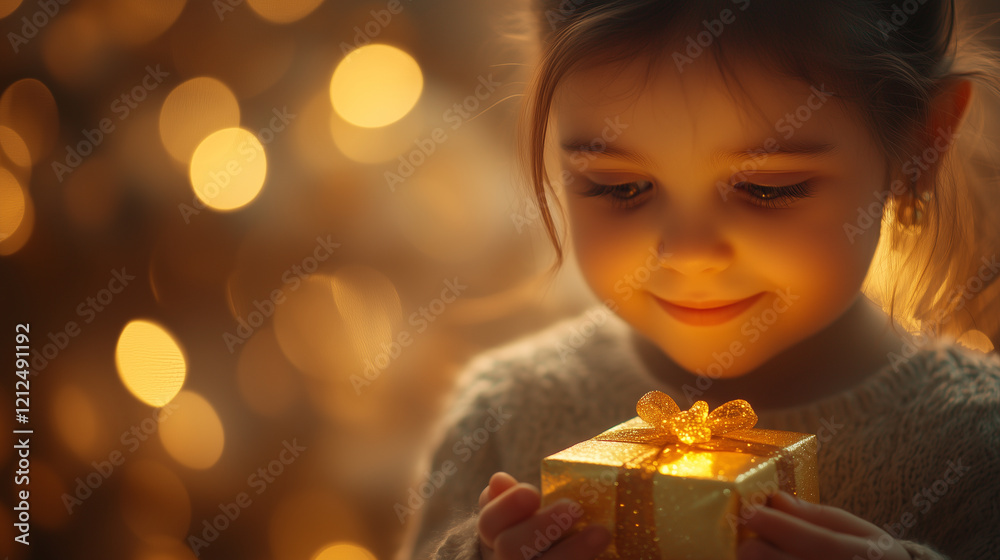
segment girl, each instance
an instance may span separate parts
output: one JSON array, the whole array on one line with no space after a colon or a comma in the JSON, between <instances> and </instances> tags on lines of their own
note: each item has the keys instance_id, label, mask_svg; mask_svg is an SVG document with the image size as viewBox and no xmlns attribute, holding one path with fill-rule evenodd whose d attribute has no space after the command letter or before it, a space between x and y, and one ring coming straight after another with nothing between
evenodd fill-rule
<instances>
[{"instance_id":1,"label":"girl","mask_svg":"<svg viewBox=\"0 0 1000 560\"><path fill-rule=\"evenodd\" d=\"M959 338L988 351L999 340L997 189L984 178L996 166L983 135L983 93L1000 93L998 60L959 24L953 0L538 0L533 8L541 54L522 112L524 159L559 268L563 254L546 195L565 205L571 244L586 283L602 302L587 312L473 359L458 380L455 396L425 466L430 475L411 511L420 515L401 558L586 559L598 557L611 540L598 525L575 531L565 521L580 516L580 504L565 500L540 508L540 459L634 416L639 396L660 389L682 405L704 400L713 408L733 398L748 399L759 416L757 427L817 434L821 506L778 493L742 522L757 535L740 542L739 559L972 559L1000 557L1000 356L959 345ZM545 155L559 159L558 181L549 182Z\"/></svg>"}]
</instances>

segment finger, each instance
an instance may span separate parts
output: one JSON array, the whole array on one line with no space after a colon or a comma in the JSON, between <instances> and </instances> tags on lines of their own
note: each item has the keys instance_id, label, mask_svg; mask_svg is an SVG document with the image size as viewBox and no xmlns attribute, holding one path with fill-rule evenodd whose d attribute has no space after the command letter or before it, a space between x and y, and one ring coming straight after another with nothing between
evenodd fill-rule
<instances>
[{"instance_id":1,"label":"finger","mask_svg":"<svg viewBox=\"0 0 1000 560\"><path fill-rule=\"evenodd\" d=\"M481 493L478 502L480 509L486 505L490 501L492 497L490 493L490 488L488 484Z\"/></svg>"},{"instance_id":2,"label":"finger","mask_svg":"<svg viewBox=\"0 0 1000 560\"><path fill-rule=\"evenodd\" d=\"M583 513L581 506L577 503L567 499L560 499L540 509L532 516L502 531L495 539L494 548L500 558L524 557L525 548L536 553L548 550L573 532L573 526Z\"/></svg>"},{"instance_id":3,"label":"finger","mask_svg":"<svg viewBox=\"0 0 1000 560\"><path fill-rule=\"evenodd\" d=\"M787 553L800 558L818 558L817 551L822 551L826 557L833 558L850 557L852 551L864 549L866 541L859 537L835 532L771 507L760 507L747 520L746 527L775 547Z\"/></svg>"},{"instance_id":4,"label":"finger","mask_svg":"<svg viewBox=\"0 0 1000 560\"><path fill-rule=\"evenodd\" d=\"M738 548L737 553L738 560L797 560L795 557L788 554L759 539L751 538L743 541Z\"/></svg>"},{"instance_id":5,"label":"finger","mask_svg":"<svg viewBox=\"0 0 1000 560\"><path fill-rule=\"evenodd\" d=\"M492 474L488 486L490 489L490 500L500 495L510 488L514 487L519 482L511 475L503 471Z\"/></svg>"},{"instance_id":6,"label":"finger","mask_svg":"<svg viewBox=\"0 0 1000 560\"><path fill-rule=\"evenodd\" d=\"M595 558L607 548L611 541L611 535L606 527L596 525L588 527L558 543L541 557L545 560L572 560L591 559Z\"/></svg>"},{"instance_id":7,"label":"finger","mask_svg":"<svg viewBox=\"0 0 1000 560\"><path fill-rule=\"evenodd\" d=\"M532 485L525 483L519 483L491 501L481 510L477 525L480 537L484 544L491 548L495 548L494 541L500 532L526 519L534 514L539 507L541 498L537 489Z\"/></svg>"},{"instance_id":8,"label":"finger","mask_svg":"<svg viewBox=\"0 0 1000 560\"><path fill-rule=\"evenodd\" d=\"M793 496L780 490L769 502L769 506L819 526L827 528L835 532L864 537L868 537L881 534L881 530L877 526L842 509L809 502Z\"/></svg>"}]
</instances>

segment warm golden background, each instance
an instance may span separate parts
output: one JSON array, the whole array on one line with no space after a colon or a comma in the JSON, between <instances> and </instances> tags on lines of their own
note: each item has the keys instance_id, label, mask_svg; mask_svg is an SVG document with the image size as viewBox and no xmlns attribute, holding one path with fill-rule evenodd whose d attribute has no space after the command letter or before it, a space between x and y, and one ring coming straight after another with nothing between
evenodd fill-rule
<instances>
[{"instance_id":1,"label":"warm golden background","mask_svg":"<svg viewBox=\"0 0 1000 560\"><path fill-rule=\"evenodd\" d=\"M0 309L6 410L1 412L0 556L20 558L194 559L188 536L205 537L205 524L236 508L239 514L200 551L201 558L264 560L389 560L403 534L397 511L420 481L411 478L416 456L455 373L473 354L580 311L592 302L571 259L549 290L523 283L552 262L539 219L521 195L513 162L514 120L525 78L525 54L497 32L516 3L475 0L0 0ZM30 548L13 543L15 455L11 429L32 428L30 459ZM30 422L15 425L13 356L17 323L31 323Z\"/></svg>"},{"instance_id":2,"label":"warm golden background","mask_svg":"<svg viewBox=\"0 0 1000 560\"><path fill-rule=\"evenodd\" d=\"M0 558L191 559L188 541L245 492L250 501L201 553L201 558L300 560L389 559L403 533L394 505L407 501L416 454L454 374L472 354L582 309L587 294L571 274L531 298L503 295L552 262L538 219L518 193L513 158L513 123L524 79L523 54L497 33L512 4L461 0L157 0L0 0L0 258L5 408L0 417L3 490L0 494ZM30 428L30 552L13 542L14 454L11 429ZM32 359L29 424L14 425L14 325L29 322ZM306 449L281 463L285 441Z\"/></svg>"}]
</instances>

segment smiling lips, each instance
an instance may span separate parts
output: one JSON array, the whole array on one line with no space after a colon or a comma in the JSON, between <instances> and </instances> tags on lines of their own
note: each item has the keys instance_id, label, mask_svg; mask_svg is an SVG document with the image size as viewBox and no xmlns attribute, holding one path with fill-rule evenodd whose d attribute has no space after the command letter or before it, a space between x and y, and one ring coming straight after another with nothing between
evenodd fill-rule
<instances>
[{"instance_id":1,"label":"smiling lips","mask_svg":"<svg viewBox=\"0 0 1000 560\"><path fill-rule=\"evenodd\" d=\"M666 312L679 321L693 326L712 326L721 324L733 319L747 310L763 296L764 291L744 299L733 301L676 302L670 302L662 299L656 298Z\"/></svg>"}]
</instances>

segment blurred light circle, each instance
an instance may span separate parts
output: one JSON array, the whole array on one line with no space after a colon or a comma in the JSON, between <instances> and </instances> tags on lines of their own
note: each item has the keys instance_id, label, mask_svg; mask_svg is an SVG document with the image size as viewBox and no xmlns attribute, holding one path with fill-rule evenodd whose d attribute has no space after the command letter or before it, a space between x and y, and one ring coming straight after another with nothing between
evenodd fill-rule
<instances>
[{"instance_id":1,"label":"blurred light circle","mask_svg":"<svg viewBox=\"0 0 1000 560\"><path fill-rule=\"evenodd\" d=\"M296 21L304 17L309 14L322 4L323 0L246 0L252 10L265 20L275 23L288 23Z\"/></svg>"},{"instance_id":2,"label":"blurred light circle","mask_svg":"<svg viewBox=\"0 0 1000 560\"><path fill-rule=\"evenodd\" d=\"M18 8L23 0L0 0L0 18L6 17Z\"/></svg>"},{"instance_id":3,"label":"blurred light circle","mask_svg":"<svg viewBox=\"0 0 1000 560\"><path fill-rule=\"evenodd\" d=\"M955 341L969 348L977 350L986 353L993 351L994 347L993 343L985 333L979 330L971 329L966 331Z\"/></svg>"},{"instance_id":4,"label":"blurred light circle","mask_svg":"<svg viewBox=\"0 0 1000 560\"><path fill-rule=\"evenodd\" d=\"M30 168L31 164L31 156L26 144L20 136L11 128L4 126L0 126L0 148L9 160L18 167L23 168Z\"/></svg>"},{"instance_id":5,"label":"blurred light circle","mask_svg":"<svg viewBox=\"0 0 1000 560\"><path fill-rule=\"evenodd\" d=\"M30 195L20 184L9 171L0 167L0 256L10 255L19 250L29 239L33 230L34 222L34 209Z\"/></svg>"},{"instance_id":6,"label":"blurred light circle","mask_svg":"<svg viewBox=\"0 0 1000 560\"><path fill-rule=\"evenodd\" d=\"M331 285L335 302L346 327L349 339L357 352L366 365L370 363L380 369L386 367L389 359L387 350L393 344L394 330L400 325L402 313L400 299L394 285L384 274L367 266L351 264L338 268L332 276Z\"/></svg>"},{"instance_id":7,"label":"blurred light circle","mask_svg":"<svg viewBox=\"0 0 1000 560\"><path fill-rule=\"evenodd\" d=\"M171 334L159 324L144 320L133 320L124 327L119 337L116 350L116 363L119 375L125 385L134 396L147 404L158 407L162 406L175 397L183 385L186 374L186 363L184 355L179 345Z\"/></svg>"},{"instance_id":8,"label":"blurred light circle","mask_svg":"<svg viewBox=\"0 0 1000 560\"><path fill-rule=\"evenodd\" d=\"M341 542L328 545L316 553L311 560L376 560L376 557L367 549L357 544L346 542Z\"/></svg>"},{"instance_id":9,"label":"blurred light circle","mask_svg":"<svg viewBox=\"0 0 1000 560\"><path fill-rule=\"evenodd\" d=\"M10 238L22 224L26 213L26 196L18 181L8 170L0 168L0 242Z\"/></svg>"},{"instance_id":10,"label":"blurred light circle","mask_svg":"<svg viewBox=\"0 0 1000 560\"><path fill-rule=\"evenodd\" d=\"M183 82L172 90L162 105L159 118L159 131L161 140L168 153L178 162L187 164L200 142L215 131L238 126L240 121L240 109L237 99L229 87L217 79L206 77L198 77Z\"/></svg>"},{"instance_id":11,"label":"blurred light circle","mask_svg":"<svg viewBox=\"0 0 1000 560\"><path fill-rule=\"evenodd\" d=\"M286 292L286 301L275 309L273 321L275 336L284 356L296 367L307 374L319 377L327 377L346 367L353 367L357 359L346 337L345 328L332 293L330 277L319 273L314 273L295 283Z\"/></svg>"},{"instance_id":12,"label":"blurred light circle","mask_svg":"<svg viewBox=\"0 0 1000 560\"><path fill-rule=\"evenodd\" d=\"M160 545L173 539L185 539L191 522L191 504L188 492L180 478L171 470L157 462L141 458L130 458L122 469L123 485L120 495L121 499L122 519L134 534L150 544Z\"/></svg>"},{"instance_id":13,"label":"blurred light circle","mask_svg":"<svg viewBox=\"0 0 1000 560\"><path fill-rule=\"evenodd\" d=\"M340 116L354 125L373 128L388 125L402 118L415 106L420 97L423 87L423 76L419 65L414 58L404 51L395 47L383 44L373 44L360 47L348 53L335 70L330 83L330 96L333 107Z\"/></svg>"},{"instance_id":14,"label":"blurred light circle","mask_svg":"<svg viewBox=\"0 0 1000 560\"><path fill-rule=\"evenodd\" d=\"M349 539L356 539L367 532L359 518L356 506L322 488L320 484L313 484L309 489L289 492L272 510L269 529L270 557L274 560L300 560L306 558L313 558L317 551L331 541L345 541Z\"/></svg>"},{"instance_id":15,"label":"blurred light circle","mask_svg":"<svg viewBox=\"0 0 1000 560\"><path fill-rule=\"evenodd\" d=\"M75 385L68 384L56 385L52 408L53 424L64 445L76 454L81 460L92 460L97 453L97 436L101 427L96 408L92 399L83 389Z\"/></svg>"},{"instance_id":16,"label":"blurred light circle","mask_svg":"<svg viewBox=\"0 0 1000 560\"><path fill-rule=\"evenodd\" d=\"M253 133L243 128L227 128L213 133L203 140L196 149L192 157L190 167L190 180L196 196L207 206L217 210L233 210L244 206L256 198L264 184L267 169L266 156L263 146Z\"/></svg>"},{"instance_id":17,"label":"blurred light circle","mask_svg":"<svg viewBox=\"0 0 1000 560\"><path fill-rule=\"evenodd\" d=\"M14 130L22 139L27 147L33 163L37 163L46 157L53 147L59 132L59 117L54 97L48 87L37 79L25 78L11 84L0 97L0 125L6 126Z\"/></svg>"},{"instance_id":18,"label":"blurred light circle","mask_svg":"<svg viewBox=\"0 0 1000 560\"><path fill-rule=\"evenodd\" d=\"M173 408L169 415L159 426L159 436L168 454L184 466L195 469L206 469L214 465L221 455L224 447L224 431L223 426L213 406L199 394L186 390L179 393L169 404Z\"/></svg>"},{"instance_id":19,"label":"blurred light circle","mask_svg":"<svg viewBox=\"0 0 1000 560\"><path fill-rule=\"evenodd\" d=\"M72 86L90 85L91 80L100 74L97 67L107 62L105 50L109 46L106 28L102 25L100 20L88 10L76 10L65 14L54 20L44 36L42 54L45 65L53 76L62 83Z\"/></svg>"},{"instance_id":20,"label":"blurred light circle","mask_svg":"<svg viewBox=\"0 0 1000 560\"><path fill-rule=\"evenodd\" d=\"M169 28L176 20L185 6L186 0L158 0L154 2L144 2L132 0L106 0L104 13L101 18L108 21L113 35L122 42L134 46L146 43L160 35Z\"/></svg>"}]
</instances>

